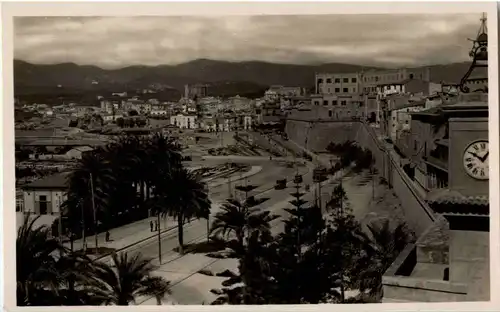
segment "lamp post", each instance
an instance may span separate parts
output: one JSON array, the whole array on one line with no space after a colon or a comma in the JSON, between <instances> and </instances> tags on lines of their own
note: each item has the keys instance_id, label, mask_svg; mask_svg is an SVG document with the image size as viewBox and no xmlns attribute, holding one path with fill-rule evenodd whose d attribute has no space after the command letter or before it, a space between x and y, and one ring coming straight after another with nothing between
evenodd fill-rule
<instances>
[{"instance_id":1,"label":"lamp post","mask_svg":"<svg viewBox=\"0 0 500 312\"><path fill-rule=\"evenodd\" d=\"M98 229L97 225L98 223L97 219L97 215L94 198L94 194L93 179L92 173L90 173L90 183L92 200L92 204L94 220L95 236L95 251L97 255L98 247Z\"/></svg>"}]
</instances>

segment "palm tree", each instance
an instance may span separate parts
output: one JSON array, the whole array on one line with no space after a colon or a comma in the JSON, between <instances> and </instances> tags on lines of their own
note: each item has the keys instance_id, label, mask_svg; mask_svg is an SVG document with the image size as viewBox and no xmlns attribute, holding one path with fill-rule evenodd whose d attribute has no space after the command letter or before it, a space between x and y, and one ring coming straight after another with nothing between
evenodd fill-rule
<instances>
[{"instance_id":1,"label":"palm tree","mask_svg":"<svg viewBox=\"0 0 500 312\"><path fill-rule=\"evenodd\" d=\"M17 288L17 305L21 306L44 305L52 305L57 299L59 295L59 286L61 282L61 277L57 268L57 261L55 257L63 248L57 239L51 237L49 228L45 226L35 227L34 225L39 217L32 218L26 214L23 224L18 230L16 245L16 266Z\"/></svg>"},{"instance_id":2,"label":"palm tree","mask_svg":"<svg viewBox=\"0 0 500 312\"><path fill-rule=\"evenodd\" d=\"M382 296L382 277L384 273L389 267L400 253L413 239L413 235L407 228L406 224L401 223L393 228L389 220L384 221L367 225L368 230L368 234L363 237L364 242L363 255L358 261L355 269L359 274L358 286L362 292L369 291L372 296L379 298Z\"/></svg>"},{"instance_id":3,"label":"palm tree","mask_svg":"<svg viewBox=\"0 0 500 312\"><path fill-rule=\"evenodd\" d=\"M162 182L157 181L155 185L155 201L154 208L161 214L174 217L177 221L178 227L179 253L183 254L184 241L183 240L183 226L185 222L194 218L208 218L210 213L211 203L208 194L208 190L205 183L201 181L201 177L181 166L178 166L172 169L169 176L163 176Z\"/></svg>"},{"instance_id":4,"label":"palm tree","mask_svg":"<svg viewBox=\"0 0 500 312\"><path fill-rule=\"evenodd\" d=\"M79 216L78 220L82 220L86 227L93 228L95 233L98 233L98 216L105 211L108 205L110 188L114 186L115 177L112 170L112 165L107 157L104 149L99 148L91 153L84 155L77 165L75 169L68 178L68 191L67 193L68 199L80 199L78 200L69 200L73 205L68 205L67 209L83 209L82 213L74 211L66 213L67 215L74 216ZM93 222L84 222L90 219Z\"/></svg>"},{"instance_id":5,"label":"palm tree","mask_svg":"<svg viewBox=\"0 0 500 312\"><path fill-rule=\"evenodd\" d=\"M271 214L270 211L260 211L260 209L256 207L252 207L247 201L241 202L235 199L228 199L221 207L222 211L218 212L214 217L210 232L216 235L220 235L225 238L229 237L231 233L235 234L238 244L238 248L244 249L246 240L254 231L263 232L270 229L270 222L279 217Z\"/></svg>"},{"instance_id":6,"label":"palm tree","mask_svg":"<svg viewBox=\"0 0 500 312\"><path fill-rule=\"evenodd\" d=\"M129 305L131 302L135 304L138 297L155 297L159 305L161 305L161 300L168 294L170 294L170 282L159 276L152 276L151 274L155 268L151 263L151 259L144 259L139 252L129 258L126 252L120 254L112 253L112 265L103 262L95 263L91 281L87 285L88 290L96 297L102 299L103 304L108 305Z\"/></svg>"},{"instance_id":7,"label":"palm tree","mask_svg":"<svg viewBox=\"0 0 500 312\"><path fill-rule=\"evenodd\" d=\"M102 299L89 292L86 286L92 281L91 278L93 270L92 262L84 253L76 252L70 252L62 255L57 262L57 269L63 279L59 289L60 300L60 304L65 306L80 305L101 305L103 301Z\"/></svg>"}]
</instances>

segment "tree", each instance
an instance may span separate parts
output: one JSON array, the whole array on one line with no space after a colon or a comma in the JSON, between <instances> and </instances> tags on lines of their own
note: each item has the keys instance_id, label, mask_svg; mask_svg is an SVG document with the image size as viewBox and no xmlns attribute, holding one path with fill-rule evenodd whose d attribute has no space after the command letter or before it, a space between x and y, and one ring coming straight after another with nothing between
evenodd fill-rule
<instances>
[{"instance_id":1,"label":"tree","mask_svg":"<svg viewBox=\"0 0 500 312\"><path fill-rule=\"evenodd\" d=\"M88 290L87 286L91 280L92 272L93 271L92 262L84 253L77 252L63 253L57 261L57 269L62 278L62 281L59 288L59 302L54 302L54 305L58 304L66 306L83 305L100 305L103 303L103 299L96 296Z\"/></svg>"},{"instance_id":2,"label":"tree","mask_svg":"<svg viewBox=\"0 0 500 312\"><path fill-rule=\"evenodd\" d=\"M248 237L255 231L263 232L270 230L270 222L277 218L278 216L273 215L268 211L262 211L247 201L243 202L233 199L228 199L221 207L222 211L217 213L214 217L210 231L212 234L219 235L227 239L231 233L235 233L237 245L235 247L237 253L241 253L246 246Z\"/></svg>"},{"instance_id":3,"label":"tree","mask_svg":"<svg viewBox=\"0 0 500 312\"><path fill-rule=\"evenodd\" d=\"M162 300L168 294L170 294L170 282L159 276L152 276L152 272L156 269L151 263L151 259L145 259L138 253L131 257L128 257L127 253L120 253L119 255L112 253L112 265L102 262L95 263L92 275L92 280L88 283L87 287L94 296L102 299L104 305L128 305L131 303L135 303L137 298L146 296L155 297L159 306Z\"/></svg>"},{"instance_id":4,"label":"tree","mask_svg":"<svg viewBox=\"0 0 500 312\"><path fill-rule=\"evenodd\" d=\"M383 295L382 288L382 276L392 263L408 244L414 240L413 234L408 229L405 223L400 223L393 227L388 219L380 222L373 222L367 226L369 232L363 236L363 252L360 258L356 262L354 269L358 272L358 277L355 283L362 293L368 291L370 295L377 300L381 299Z\"/></svg>"},{"instance_id":5,"label":"tree","mask_svg":"<svg viewBox=\"0 0 500 312\"><path fill-rule=\"evenodd\" d=\"M129 110L128 112L128 116L138 116L139 114L137 111L132 109L133 110Z\"/></svg>"},{"instance_id":6,"label":"tree","mask_svg":"<svg viewBox=\"0 0 500 312\"><path fill-rule=\"evenodd\" d=\"M69 211L65 214L74 220L71 221L72 225L80 221L84 224L83 228L89 228L93 229L94 233L98 233L98 218L101 213L106 210L110 192L110 188L114 186L115 177L112 170L113 166L107 157L104 149L99 148L86 155L78 162L76 167L68 178L69 185L67 194L68 199L65 205Z\"/></svg>"},{"instance_id":7,"label":"tree","mask_svg":"<svg viewBox=\"0 0 500 312\"><path fill-rule=\"evenodd\" d=\"M341 183L333 189L331 200L326 204L331 213L331 231L328 232L326 240L331 243L333 253L337 259L338 271L336 275L338 279L338 284L340 287L340 301L345 302L345 290L351 281L351 277L357 273L353 269L352 264L359 258L359 254L361 250L363 236L360 224L355 218L348 204L346 194Z\"/></svg>"},{"instance_id":8,"label":"tree","mask_svg":"<svg viewBox=\"0 0 500 312\"><path fill-rule=\"evenodd\" d=\"M158 213L176 218L178 230L179 247L179 251L182 255L184 251L183 232L183 226L185 222L193 218L208 218L210 213L211 203L205 183L201 181L201 177L183 167L173 167L169 176L164 176L162 180L157 180L154 188L155 198L155 202L153 207Z\"/></svg>"},{"instance_id":9,"label":"tree","mask_svg":"<svg viewBox=\"0 0 500 312\"><path fill-rule=\"evenodd\" d=\"M53 254L64 250L57 239L51 237L49 229L45 226L35 227L34 224L40 217L31 218L29 214L25 216L23 224L18 230L16 242L16 267L17 289L17 305L22 306L45 305L50 305L57 301L59 294L59 286L61 281L61 277L57 269L57 262Z\"/></svg>"}]
</instances>

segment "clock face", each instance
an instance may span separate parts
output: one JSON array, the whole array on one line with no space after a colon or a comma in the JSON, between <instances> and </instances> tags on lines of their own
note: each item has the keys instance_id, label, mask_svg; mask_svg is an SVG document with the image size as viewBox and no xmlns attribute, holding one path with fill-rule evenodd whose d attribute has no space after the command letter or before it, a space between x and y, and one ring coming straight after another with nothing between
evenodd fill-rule
<instances>
[{"instance_id":1,"label":"clock face","mask_svg":"<svg viewBox=\"0 0 500 312\"><path fill-rule=\"evenodd\" d=\"M487 140L480 140L472 143L467 147L464 153L463 158L463 162L465 170L467 174L476 179L481 180L485 180L489 179L489 145Z\"/></svg>"}]
</instances>

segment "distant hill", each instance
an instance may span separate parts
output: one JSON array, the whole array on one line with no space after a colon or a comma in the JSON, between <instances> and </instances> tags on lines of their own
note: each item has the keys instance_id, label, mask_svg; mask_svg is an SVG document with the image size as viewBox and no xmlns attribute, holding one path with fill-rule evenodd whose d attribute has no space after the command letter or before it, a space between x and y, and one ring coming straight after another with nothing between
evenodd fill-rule
<instances>
[{"instance_id":1,"label":"distant hill","mask_svg":"<svg viewBox=\"0 0 500 312\"><path fill-rule=\"evenodd\" d=\"M276 84L280 85L310 87L314 84L314 75L318 72L335 72L339 73L354 72L371 69L357 65L336 63L313 65L280 64L256 61L244 62L229 62L201 59L177 65L143 66L133 66L112 70L107 70L94 66L82 66L72 63L66 63L50 65L38 65L18 60L14 60L14 85L16 97L26 98L32 96L48 95L52 98L66 98L70 93L77 96L81 94L94 95L105 93L148 88L152 85L162 85L165 98L174 100L180 98L185 84L204 83L209 85L208 91L210 95L231 96L237 95L254 97L262 95L266 88ZM467 70L470 64L466 62L443 65L430 66L432 80L437 81L458 82Z\"/></svg>"}]
</instances>

